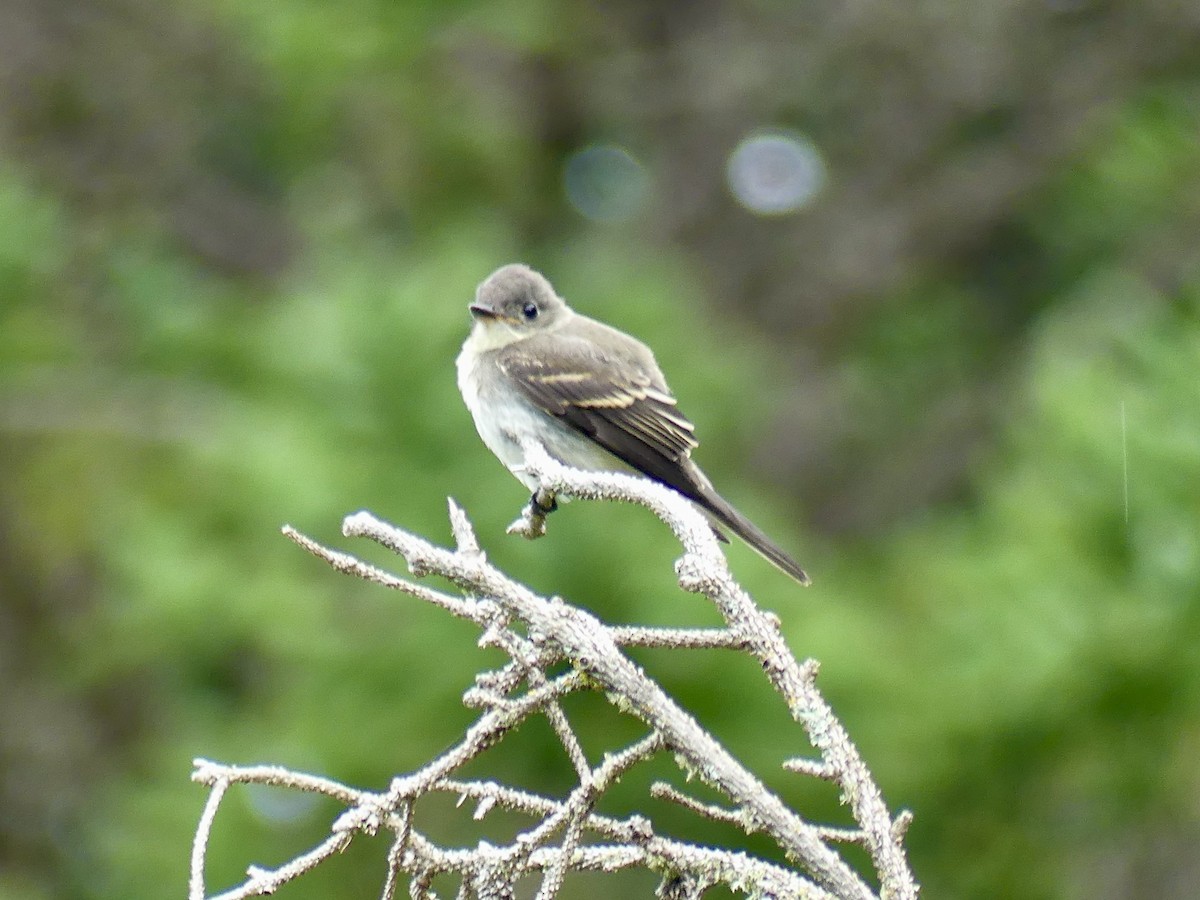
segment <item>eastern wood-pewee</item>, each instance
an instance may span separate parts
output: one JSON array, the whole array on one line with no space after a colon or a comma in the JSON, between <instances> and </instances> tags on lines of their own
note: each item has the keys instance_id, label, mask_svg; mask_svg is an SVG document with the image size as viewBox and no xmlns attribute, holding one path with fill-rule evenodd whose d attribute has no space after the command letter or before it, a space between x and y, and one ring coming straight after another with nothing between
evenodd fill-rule
<instances>
[{"instance_id":1,"label":"eastern wood-pewee","mask_svg":"<svg viewBox=\"0 0 1200 900\"><path fill-rule=\"evenodd\" d=\"M555 504L539 503L537 479L524 469L523 441L534 439L563 464L587 470L622 471L633 469L679 492L744 540L771 563L804 585L810 578L793 559L719 495L690 456L696 445L693 426L680 412L650 349L638 340L570 309L541 274L522 264L501 266L480 285L469 308L475 323L457 359L457 383L484 444L534 493L533 504L547 513Z\"/></svg>"}]
</instances>

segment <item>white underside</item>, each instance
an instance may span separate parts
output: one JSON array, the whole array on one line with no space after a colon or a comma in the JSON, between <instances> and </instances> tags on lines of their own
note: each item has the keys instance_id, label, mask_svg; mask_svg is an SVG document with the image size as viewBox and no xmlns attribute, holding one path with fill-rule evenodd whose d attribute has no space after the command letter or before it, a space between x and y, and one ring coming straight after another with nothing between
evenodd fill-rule
<instances>
[{"instance_id":1,"label":"white underside","mask_svg":"<svg viewBox=\"0 0 1200 900\"><path fill-rule=\"evenodd\" d=\"M592 471L629 471L629 467L588 438L532 405L513 388L502 381L504 377L487 356L474 345L477 328L468 339L456 361L458 387L483 442L530 491L538 490L537 479L524 470L523 442L536 441L553 457L566 465Z\"/></svg>"}]
</instances>

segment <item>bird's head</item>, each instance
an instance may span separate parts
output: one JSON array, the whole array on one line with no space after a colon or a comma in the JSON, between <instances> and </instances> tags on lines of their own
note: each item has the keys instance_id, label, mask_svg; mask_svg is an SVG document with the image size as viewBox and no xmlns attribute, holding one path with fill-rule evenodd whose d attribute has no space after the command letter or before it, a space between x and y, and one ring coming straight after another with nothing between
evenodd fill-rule
<instances>
[{"instance_id":1,"label":"bird's head","mask_svg":"<svg viewBox=\"0 0 1200 900\"><path fill-rule=\"evenodd\" d=\"M480 284L469 309L480 330L493 333L498 339L502 334L512 340L549 328L564 321L570 314L570 310L545 277L524 264L510 264L499 268Z\"/></svg>"}]
</instances>

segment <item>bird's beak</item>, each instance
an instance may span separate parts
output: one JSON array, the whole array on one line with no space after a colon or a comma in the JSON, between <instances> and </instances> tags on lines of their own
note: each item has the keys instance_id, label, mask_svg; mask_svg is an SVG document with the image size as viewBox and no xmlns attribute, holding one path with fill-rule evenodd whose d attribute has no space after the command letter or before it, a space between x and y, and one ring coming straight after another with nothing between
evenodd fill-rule
<instances>
[{"instance_id":1,"label":"bird's beak","mask_svg":"<svg viewBox=\"0 0 1200 900\"><path fill-rule=\"evenodd\" d=\"M475 301L469 305L469 310L473 317L477 319L493 319L497 318L497 312L491 307L479 301Z\"/></svg>"}]
</instances>

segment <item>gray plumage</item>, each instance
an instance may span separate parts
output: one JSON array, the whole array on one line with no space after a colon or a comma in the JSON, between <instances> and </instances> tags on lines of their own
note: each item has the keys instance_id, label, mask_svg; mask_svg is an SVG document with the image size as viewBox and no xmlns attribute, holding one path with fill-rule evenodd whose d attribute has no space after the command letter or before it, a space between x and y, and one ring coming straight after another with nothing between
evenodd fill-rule
<instances>
[{"instance_id":1,"label":"gray plumage","mask_svg":"<svg viewBox=\"0 0 1200 900\"><path fill-rule=\"evenodd\" d=\"M499 268L480 285L470 309L476 322L457 360L458 385L484 443L531 491L538 491L537 480L523 470L522 440L537 439L554 458L577 468L604 471L632 469L666 485L691 500L801 585L810 583L802 567L724 499L690 457L697 444L693 426L679 410L649 347L628 335L571 310L542 275L524 265L514 264Z\"/></svg>"}]
</instances>

